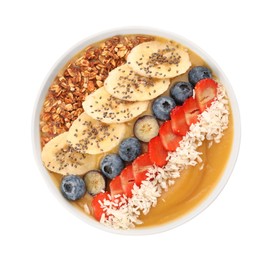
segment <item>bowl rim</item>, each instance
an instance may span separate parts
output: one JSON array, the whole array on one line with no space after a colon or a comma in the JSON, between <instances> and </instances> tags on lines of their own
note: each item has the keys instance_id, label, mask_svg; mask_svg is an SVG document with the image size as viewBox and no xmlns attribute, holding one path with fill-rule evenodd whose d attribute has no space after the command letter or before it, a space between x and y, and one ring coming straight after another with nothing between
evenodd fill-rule
<instances>
[{"instance_id":1,"label":"bowl rim","mask_svg":"<svg viewBox=\"0 0 272 260\"><path fill-rule=\"evenodd\" d=\"M49 71L39 89L33 111L32 118L32 125L31 130L32 138L33 154L38 167L48 187L66 209L88 224L101 230L116 234L129 235L146 235L164 232L180 226L198 215L208 207L214 201L224 188L232 173L239 153L241 138L241 127L240 114L237 100L232 87L225 74L217 63L203 50L196 44L184 37L176 33L163 30L157 28L136 26L122 27L114 28L98 33L94 34L82 40L75 44L62 55L55 63ZM49 87L61 68L76 54L81 50L91 44L110 37L118 35L124 35L127 34L142 34L160 36L176 41L187 47L195 52L206 61L225 87L230 101L233 115L234 131L233 142L230 157L221 178L209 195L197 206L185 215L177 219L159 226L126 230L119 230L107 227L95 220L89 217L63 198L63 197L56 187L44 166L41 159L41 151L39 127L40 114L45 97Z\"/></svg>"}]
</instances>

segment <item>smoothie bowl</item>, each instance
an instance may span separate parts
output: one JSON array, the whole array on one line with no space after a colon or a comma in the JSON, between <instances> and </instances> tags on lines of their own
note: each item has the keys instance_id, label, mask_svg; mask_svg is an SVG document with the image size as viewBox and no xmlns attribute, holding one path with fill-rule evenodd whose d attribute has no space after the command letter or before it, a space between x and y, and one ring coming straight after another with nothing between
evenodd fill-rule
<instances>
[{"instance_id":1,"label":"smoothie bowl","mask_svg":"<svg viewBox=\"0 0 272 260\"><path fill-rule=\"evenodd\" d=\"M238 153L240 142L240 121L237 103L230 84L221 70L209 56L188 40L173 34L152 29L128 28L105 32L82 41L65 54L52 69L41 88L34 111L33 130L34 153L41 171L51 189L65 206L88 223L101 229L123 234L149 234L164 231L180 225L197 215L213 201L224 187L233 169Z\"/></svg>"}]
</instances>

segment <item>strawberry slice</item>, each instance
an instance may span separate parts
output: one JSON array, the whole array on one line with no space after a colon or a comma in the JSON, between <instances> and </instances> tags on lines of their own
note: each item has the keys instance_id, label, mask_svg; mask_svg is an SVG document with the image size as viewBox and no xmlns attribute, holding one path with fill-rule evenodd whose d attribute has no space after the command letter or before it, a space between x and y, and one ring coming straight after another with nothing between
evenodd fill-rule
<instances>
[{"instance_id":1,"label":"strawberry slice","mask_svg":"<svg viewBox=\"0 0 272 260\"><path fill-rule=\"evenodd\" d=\"M191 97L185 101L183 105L183 107L185 115L185 119L188 126L197 122L198 116L200 113L200 109L199 109L197 101L192 97Z\"/></svg>"},{"instance_id":2,"label":"strawberry slice","mask_svg":"<svg viewBox=\"0 0 272 260\"><path fill-rule=\"evenodd\" d=\"M120 175L122 186L124 193L127 197L132 197L132 190L135 182L135 178L134 178L132 165L130 165L123 169Z\"/></svg>"},{"instance_id":3,"label":"strawberry slice","mask_svg":"<svg viewBox=\"0 0 272 260\"><path fill-rule=\"evenodd\" d=\"M114 194L115 195L121 194L120 195L124 194L124 193L121 181L120 175L116 177L110 182L110 185L109 185L112 198L114 198Z\"/></svg>"},{"instance_id":4,"label":"strawberry slice","mask_svg":"<svg viewBox=\"0 0 272 260\"><path fill-rule=\"evenodd\" d=\"M178 146L179 146L179 142L182 140L182 136L176 135L173 131L171 125L171 121L169 120L167 121L165 121L161 126L159 132L159 136L160 136L163 147L168 151L175 151Z\"/></svg>"},{"instance_id":5,"label":"strawberry slice","mask_svg":"<svg viewBox=\"0 0 272 260\"><path fill-rule=\"evenodd\" d=\"M186 135L186 134L189 129L189 127L186 122L184 109L183 106L176 106L171 112L170 117L171 115L171 125L172 129L175 134L183 136Z\"/></svg>"},{"instance_id":6,"label":"strawberry slice","mask_svg":"<svg viewBox=\"0 0 272 260\"><path fill-rule=\"evenodd\" d=\"M198 103L201 112L202 112L211 105L215 98L216 97L218 84L214 80L210 78L200 80L196 85L195 88L196 99Z\"/></svg>"},{"instance_id":7,"label":"strawberry slice","mask_svg":"<svg viewBox=\"0 0 272 260\"><path fill-rule=\"evenodd\" d=\"M168 154L167 150L164 147L161 140L160 136L156 136L149 141L148 146L148 152L151 162L155 164L160 167L164 166L167 162L166 157L167 159Z\"/></svg>"},{"instance_id":8,"label":"strawberry slice","mask_svg":"<svg viewBox=\"0 0 272 260\"><path fill-rule=\"evenodd\" d=\"M100 221L101 217L104 212L101 206L101 202L102 204L104 200L110 200L110 196L109 192L100 192L93 198L92 202L91 206L92 205L94 217L99 221Z\"/></svg>"},{"instance_id":9,"label":"strawberry slice","mask_svg":"<svg viewBox=\"0 0 272 260\"><path fill-rule=\"evenodd\" d=\"M148 153L144 153L135 159L132 164L133 172L135 179L135 181L136 185L140 186L143 180L146 180L147 176L146 177L147 169L150 168L153 164L151 161Z\"/></svg>"}]
</instances>

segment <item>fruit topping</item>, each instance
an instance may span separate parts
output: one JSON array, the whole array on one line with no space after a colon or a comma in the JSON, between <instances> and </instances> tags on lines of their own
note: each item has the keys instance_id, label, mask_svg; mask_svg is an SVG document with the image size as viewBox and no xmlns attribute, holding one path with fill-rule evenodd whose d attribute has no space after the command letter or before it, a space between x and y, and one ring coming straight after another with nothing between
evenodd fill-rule
<instances>
[{"instance_id":1,"label":"fruit topping","mask_svg":"<svg viewBox=\"0 0 272 260\"><path fill-rule=\"evenodd\" d=\"M150 141L148 145L148 152L150 159L153 164L155 164L160 167L164 166L167 162L166 157L167 159L168 154L167 150L164 147L161 140L160 136L157 136L150 140Z\"/></svg>"},{"instance_id":2,"label":"fruit topping","mask_svg":"<svg viewBox=\"0 0 272 260\"><path fill-rule=\"evenodd\" d=\"M163 96L156 99L155 100L152 105L152 110L157 119L164 121L170 119L170 113L172 109L176 106L176 104L173 98L165 96Z\"/></svg>"},{"instance_id":3,"label":"fruit topping","mask_svg":"<svg viewBox=\"0 0 272 260\"><path fill-rule=\"evenodd\" d=\"M196 123L198 119L198 115L200 114L200 110L197 101L192 97L188 99L187 99L183 105L183 107L185 115L185 119L188 126L190 126L192 124Z\"/></svg>"},{"instance_id":4,"label":"fruit topping","mask_svg":"<svg viewBox=\"0 0 272 260\"><path fill-rule=\"evenodd\" d=\"M139 140L144 142L148 142L154 137L158 135L159 130L159 126L158 122L154 116L149 115L145 115L137 119L137 120L134 125L134 134Z\"/></svg>"},{"instance_id":5,"label":"fruit topping","mask_svg":"<svg viewBox=\"0 0 272 260\"><path fill-rule=\"evenodd\" d=\"M84 179L86 187L88 193L92 195L95 195L99 193L104 190L105 190L106 184L104 176L100 172L96 170L93 170L89 172L84 176Z\"/></svg>"},{"instance_id":6,"label":"fruit topping","mask_svg":"<svg viewBox=\"0 0 272 260\"><path fill-rule=\"evenodd\" d=\"M197 85L195 84L202 79L207 78L211 78L212 76L211 71L206 67L200 66L196 66L189 71L188 76L189 81L193 86Z\"/></svg>"},{"instance_id":7,"label":"fruit topping","mask_svg":"<svg viewBox=\"0 0 272 260\"><path fill-rule=\"evenodd\" d=\"M177 105L182 105L186 99L187 99L192 96L193 96L193 86L188 82L177 82L171 87L170 92L171 97L174 99Z\"/></svg>"},{"instance_id":8,"label":"fruit topping","mask_svg":"<svg viewBox=\"0 0 272 260\"><path fill-rule=\"evenodd\" d=\"M140 186L143 180L146 180L147 176L146 175L148 168L149 168L153 165L152 161L151 161L148 153L144 153L138 157L133 161L132 166L134 176L136 185Z\"/></svg>"},{"instance_id":9,"label":"fruit topping","mask_svg":"<svg viewBox=\"0 0 272 260\"><path fill-rule=\"evenodd\" d=\"M61 191L64 197L69 200L74 201L79 199L83 197L86 191L85 183L84 182L79 176L73 175L66 175L68 176L64 176L61 181Z\"/></svg>"},{"instance_id":10,"label":"fruit topping","mask_svg":"<svg viewBox=\"0 0 272 260\"><path fill-rule=\"evenodd\" d=\"M170 83L170 79L158 79L149 77L145 77L135 73L126 63L116 68L110 72L104 83L105 89L111 95L122 100L131 101L142 101L151 100L155 98L160 95L167 90Z\"/></svg>"},{"instance_id":11,"label":"fruit topping","mask_svg":"<svg viewBox=\"0 0 272 260\"><path fill-rule=\"evenodd\" d=\"M102 159L100 163L100 167L102 172L107 178L112 179L120 174L120 173L124 168L125 166L123 161L118 154L108 154Z\"/></svg>"},{"instance_id":12,"label":"fruit topping","mask_svg":"<svg viewBox=\"0 0 272 260\"><path fill-rule=\"evenodd\" d=\"M67 137L67 141L70 146L77 151L83 153L94 154L98 154L109 151L118 145L124 137L126 130L126 124L115 124L107 125L90 117L86 113L82 113L73 123L69 130Z\"/></svg>"},{"instance_id":13,"label":"fruit topping","mask_svg":"<svg viewBox=\"0 0 272 260\"><path fill-rule=\"evenodd\" d=\"M122 186L124 194L128 197L132 197L132 192L131 192L133 188L135 181L135 177L134 177L132 165L128 165L125 169L124 168L120 175Z\"/></svg>"},{"instance_id":14,"label":"fruit topping","mask_svg":"<svg viewBox=\"0 0 272 260\"><path fill-rule=\"evenodd\" d=\"M170 115L171 117L171 125L172 129L175 134L183 136L186 135L186 134L189 129L189 127L186 122L184 109L183 106L176 106L172 111Z\"/></svg>"},{"instance_id":15,"label":"fruit topping","mask_svg":"<svg viewBox=\"0 0 272 260\"><path fill-rule=\"evenodd\" d=\"M124 194L121 181L120 175L116 177L110 182L110 185L109 185L112 198L114 198L114 196L120 194L120 195Z\"/></svg>"},{"instance_id":16,"label":"fruit topping","mask_svg":"<svg viewBox=\"0 0 272 260\"><path fill-rule=\"evenodd\" d=\"M149 103L149 101L144 101L134 102L126 101L116 98L112 96L106 91L104 87L101 87L91 94L87 96L85 100L82 104L84 111L92 118L107 124L127 122L138 116L145 111L146 111Z\"/></svg>"},{"instance_id":17,"label":"fruit topping","mask_svg":"<svg viewBox=\"0 0 272 260\"><path fill-rule=\"evenodd\" d=\"M170 120L165 122L161 125L159 132L159 136L160 136L163 147L168 151L175 151L176 149L179 145L179 143L182 139L182 137L174 133L171 126L171 122Z\"/></svg>"},{"instance_id":18,"label":"fruit topping","mask_svg":"<svg viewBox=\"0 0 272 260\"><path fill-rule=\"evenodd\" d=\"M110 196L108 192L101 192L94 197L92 201L92 205L94 217L95 217L99 222L101 218L103 213L104 213L103 208L102 209L101 204L103 204L104 200L110 200Z\"/></svg>"},{"instance_id":19,"label":"fruit topping","mask_svg":"<svg viewBox=\"0 0 272 260\"><path fill-rule=\"evenodd\" d=\"M142 43L132 49L130 53L127 58L128 65L138 74L148 77L157 78L171 78L186 72L191 65L190 58L188 52L184 48L177 44L173 44L169 42L164 43L157 41L152 41L148 42Z\"/></svg>"},{"instance_id":20,"label":"fruit topping","mask_svg":"<svg viewBox=\"0 0 272 260\"><path fill-rule=\"evenodd\" d=\"M216 97L218 84L212 79L203 79L196 84L195 89L196 99L198 103L200 110L200 112L202 112L211 105L215 98Z\"/></svg>"},{"instance_id":21,"label":"fruit topping","mask_svg":"<svg viewBox=\"0 0 272 260\"><path fill-rule=\"evenodd\" d=\"M128 138L122 141L119 148L119 155L123 161L130 162L132 161L138 156L141 154L141 145L140 141L136 138L134 137L130 137L132 138Z\"/></svg>"},{"instance_id":22,"label":"fruit topping","mask_svg":"<svg viewBox=\"0 0 272 260\"><path fill-rule=\"evenodd\" d=\"M83 154L76 151L68 145L67 141L68 131L55 137L46 144L43 148L41 156L43 163L47 169L53 172L60 174L65 175L73 173L75 175L82 175L95 167L95 160L94 155L87 154Z\"/></svg>"}]
</instances>

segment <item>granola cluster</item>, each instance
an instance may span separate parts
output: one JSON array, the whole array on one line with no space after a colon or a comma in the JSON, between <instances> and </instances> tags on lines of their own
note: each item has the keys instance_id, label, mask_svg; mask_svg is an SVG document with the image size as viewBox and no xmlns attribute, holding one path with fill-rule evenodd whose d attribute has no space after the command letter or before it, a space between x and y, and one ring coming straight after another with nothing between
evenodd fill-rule
<instances>
[{"instance_id":1,"label":"granola cluster","mask_svg":"<svg viewBox=\"0 0 272 260\"><path fill-rule=\"evenodd\" d=\"M66 69L56 77L49 89L43 105L40 120L41 142L42 147L55 136L68 130L75 119L83 112L82 103L85 99L85 97L97 89L103 86L104 82L110 71L119 66L126 63L126 59L132 48L141 43L144 42L153 40L152 37L140 35L134 36L115 36L104 41L98 44L92 45L86 48L77 58L72 60L66 65Z\"/></svg>"}]
</instances>

